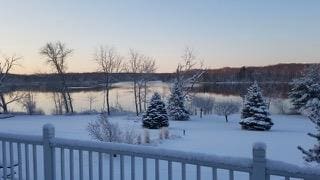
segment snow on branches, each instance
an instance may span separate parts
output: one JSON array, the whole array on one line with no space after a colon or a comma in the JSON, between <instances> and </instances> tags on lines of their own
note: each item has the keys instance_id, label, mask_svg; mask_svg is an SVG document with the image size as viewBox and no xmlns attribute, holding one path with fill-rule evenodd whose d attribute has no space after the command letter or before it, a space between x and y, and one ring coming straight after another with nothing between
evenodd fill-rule
<instances>
[{"instance_id":1,"label":"snow on branches","mask_svg":"<svg viewBox=\"0 0 320 180\"><path fill-rule=\"evenodd\" d=\"M305 111L308 117L311 121L311 122L315 124L316 126L317 133L316 134L308 133L309 136L314 138L318 141L317 142L314 146L314 147L308 150L303 149L301 146L298 146L298 149L305 155L304 158L307 162L315 162L319 164L320 164L320 101L318 98L314 98L314 99L308 101L308 102L306 105L306 111Z\"/></svg>"},{"instance_id":2,"label":"snow on branches","mask_svg":"<svg viewBox=\"0 0 320 180\"><path fill-rule=\"evenodd\" d=\"M319 83L320 77L319 75L320 69L319 65L311 65L310 67L306 68L302 74L302 77L295 79L291 82L292 88L290 92L289 93L289 97L293 105L295 110L303 111L309 100L313 99L314 98L320 98L320 85Z\"/></svg>"},{"instance_id":3,"label":"snow on branches","mask_svg":"<svg viewBox=\"0 0 320 180\"><path fill-rule=\"evenodd\" d=\"M252 130L270 130L273 124L273 123L269 117L269 111L268 113L267 105L262 95L260 88L257 83L258 82L253 82L255 83L251 86L249 88L246 97L245 95L245 100L241 114L241 118L240 125L241 125L243 129Z\"/></svg>"},{"instance_id":4,"label":"snow on branches","mask_svg":"<svg viewBox=\"0 0 320 180\"><path fill-rule=\"evenodd\" d=\"M182 88L180 84L181 83L175 82L171 90L171 94L168 101L168 105L167 110L170 117L173 120L181 121L185 121L190 119L190 113L186 110L185 105L185 97L182 92Z\"/></svg>"},{"instance_id":5,"label":"snow on branches","mask_svg":"<svg viewBox=\"0 0 320 180\"><path fill-rule=\"evenodd\" d=\"M160 97L159 93L154 93L154 94L151 99L150 104L147 109L146 113L143 116L143 127L145 128L154 129L158 129L164 127L168 127L169 125L167 112L165 107L165 103L161 100L161 95Z\"/></svg>"}]
</instances>

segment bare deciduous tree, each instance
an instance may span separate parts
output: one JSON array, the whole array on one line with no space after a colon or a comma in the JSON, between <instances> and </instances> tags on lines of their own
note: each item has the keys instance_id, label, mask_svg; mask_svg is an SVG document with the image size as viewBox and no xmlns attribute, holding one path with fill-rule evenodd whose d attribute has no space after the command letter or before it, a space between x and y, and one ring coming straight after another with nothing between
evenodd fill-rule
<instances>
[{"instance_id":1,"label":"bare deciduous tree","mask_svg":"<svg viewBox=\"0 0 320 180\"><path fill-rule=\"evenodd\" d=\"M54 105L53 114L59 115L63 114L63 101L61 97L62 96L61 93L55 93L55 91L52 95L53 101L54 101Z\"/></svg>"},{"instance_id":2,"label":"bare deciduous tree","mask_svg":"<svg viewBox=\"0 0 320 180\"><path fill-rule=\"evenodd\" d=\"M139 106L140 114L142 111L142 102L143 104L143 110L146 111L147 105L148 84L151 78L151 74L155 72L156 70L156 66L155 61L153 58L146 56L142 56L140 71L139 73L140 73L138 84L138 94Z\"/></svg>"},{"instance_id":3,"label":"bare deciduous tree","mask_svg":"<svg viewBox=\"0 0 320 180\"><path fill-rule=\"evenodd\" d=\"M211 96L194 96L192 99L192 105L196 107L197 108L199 108L200 112L200 117L202 118L203 113L206 114L212 113L213 107L214 107L215 99Z\"/></svg>"},{"instance_id":4,"label":"bare deciduous tree","mask_svg":"<svg viewBox=\"0 0 320 180\"><path fill-rule=\"evenodd\" d=\"M5 81L8 75L13 69L14 67L18 66L18 61L22 58L15 55L9 56L7 56L3 55L1 59L0 60L0 106L2 109L4 113L8 113L8 104L15 102L23 98L24 95L25 94L16 92L17 93L9 93L5 98L5 93L7 90L7 89L4 84ZM7 96L8 100L6 98Z\"/></svg>"},{"instance_id":5,"label":"bare deciduous tree","mask_svg":"<svg viewBox=\"0 0 320 180\"><path fill-rule=\"evenodd\" d=\"M34 95L30 92L28 93L19 101L22 105L22 107L26 110L28 115L38 114L42 114L41 110L37 110L36 103L35 98L34 100Z\"/></svg>"},{"instance_id":6,"label":"bare deciduous tree","mask_svg":"<svg viewBox=\"0 0 320 180\"><path fill-rule=\"evenodd\" d=\"M182 87L183 94L185 98L188 98L191 92L191 91L194 87L200 80L200 79L205 72L206 71L204 67L202 62L198 60L195 54L193 49L189 47L185 47L184 53L181 57L183 62L179 64L176 70L176 80L180 85L180 87Z\"/></svg>"},{"instance_id":7,"label":"bare deciduous tree","mask_svg":"<svg viewBox=\"0 0 320 180\"><path fill-rule=\"evenodd\" d=\"M89 109L90 113L92 110L92 106L95 101L96 101L97 97L96 98L93 94L89 94L87 97L89 104Z\"/></svg>"},{"instance_id":8,"label":"bare deciduous tree","mask_svg":"<svg viewBox=\"0 0 320 180\"><path fill-rule=\"evenodd\" d=\"M223 101L221 102L216 102L214 108L216 114L219 115L225 116L225 119L227 123L228 121L228 116L235 113L239 112L239 103L238 103L231 101Z\"/></svg>"},{"instance_id":9,"label":"bare deciduous tree","mask_svg":"<svg viewBox=\"0 0 320 180\"><path fill-rule=\"evenodd\" d=\"M100 71L104 73L105 77L105 85L106 97L107 112L109 116L110 114L110 108L109 93L113 83L116 81L114 74L122 72L123 68L123 61L122 63L123 58L119 55L115 49L116 48L110 48L101 46L97 52L95 54L94 60L98 63L99 69Z\"/></svg>"},{"instance_id":10,"label":"bare deciduous tree","mask_svg":"<svg viewBox=\"0 0 320 180\"><path fill-rule=\"evenodd\" d=\"M155 61L153 58L143 55L136 51L132 49L130 49L129 54L129 62L127 66L126 67L126 72L132 74L133 88L134 93L134 97L136 112L137 117L142 111L146 109L147 105L146 106L147 101L148 83L150 80L150 75L156 71L156 68Z\"/></svg>"},{"instance_id":11,"label":"bare deciduous tree","mask_svg":"<svg viewBox=\"0 0 320 180\"><path fill-rule=\"evenodd\" d=\"M136 114L137 116L139 115L139 111L138 94L138 85L139 75L142 63L141 55L136 51L132 49L130 49L129 52L129 61L127 67L126 65L126 70L127 72L132 74L133 88L135 108L136 110Z\"/></svg>"},{"instance_id":12,"label":"bare deciduous tree","mask_svg":"<svg viewBox=\"0 0 320 180\"><path fill-rule=\"evenodd\" d=\"M73 50L67 48L66 45L58 41L54 43L50 42L45 45L40 51L40 54L46 58L48 64L52 66L55 70L58 75L59 75L61 83L61 89L60 89L66 113L72 113L74 112L73 107L72 100L66 81L66 75L67 66L66 61L67 57L69 57L73 51Z\"/></svg>"}]
</instances>

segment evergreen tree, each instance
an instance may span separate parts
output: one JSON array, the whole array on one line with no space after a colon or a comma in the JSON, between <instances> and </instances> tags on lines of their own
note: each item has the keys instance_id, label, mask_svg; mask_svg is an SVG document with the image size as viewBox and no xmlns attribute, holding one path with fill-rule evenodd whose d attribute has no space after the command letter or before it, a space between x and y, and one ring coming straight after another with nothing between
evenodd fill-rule
<instances>
[{"instance_id":1,"label":"evergreen tree","mask_svg":"<svg viewBox=\"0 0 320 180\"><path fill-rule=\"evenodd\" d=\"M175 82L171 90L171 94L169 99L168 102L168 108L167 108L169 116L170 116L172 120L183 121L189 120L190 119L189 115L190 116L189 112L186 110L185 105L185 98L183 95L182 88L180 84L181 83Z\"/></svg>"},{"instance_id":2,"label":"evergreen tree","mask_svg":"<svg viewBox=\"0 0 320 180\"><path fill-rule=\"evenodd\" d=\"M292 88L290 92L289 93L289 97L293 105L295 110L303 110L310 99L316 98L320 98L320 89L316 87L319 86L319 78L320 80L319 73L319 66L317 65L313 65L307 68L306 68L302 74L302 77L295 79L291 82Z\"/></svg>"},{"instance_id":3,"label":"evergreen tree","mask_svg":"<svg viewBox=\"0 0 320 180\"><path fill-rule=\"evenodd\" d=\"M157 93L154 93L154 94L151 99L150 105L148 107L146 112L143 116L143 127L145 128L154 129L158 129L162 127L167 127L169 126L168 117L165 106L165 103L161 100L161 96Z\"/></svg>"},{"instance_id":4,"label":"evergreen tree","mask_svg":"<svg viewBox=\"0 0 320 180\"><path fill-rule=\"evenodd\" d=\"M254 82L254 84L250 87L249 88L246 97L245 95L245 100L241 114L241 118L240 125L241 125L243 129L254 130L268 130L272 127L273 123L269 117L268 118L269 114L267 107L267 105L262 95L260 88L257 83L258 82Z\"/></svg>"},{"instance_id":5,"label":"evergreen tree","mask_svg":"<svg viewBox=\"0 0 320 180\"><path fill-rule=\"evenodd\" d=\"M305 156L304 155L304 159L308 162L315 162L320 164L320 101L318 98L314 98L307 103L306 111L309 119L316 125L317 134L308 133L309 136L314 138L317 140L317 144L315 144L313 148L308 150L303 149L301 146L298 147L299 151L300 149Z\"/></svg>"}]
</instances>

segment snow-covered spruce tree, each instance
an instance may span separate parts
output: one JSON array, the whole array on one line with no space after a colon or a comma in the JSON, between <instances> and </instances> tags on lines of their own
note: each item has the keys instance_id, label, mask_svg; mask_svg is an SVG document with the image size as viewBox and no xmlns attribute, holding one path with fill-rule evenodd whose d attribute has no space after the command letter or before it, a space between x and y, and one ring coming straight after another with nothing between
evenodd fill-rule
<instances>
[{"instance_id":1,"label":"snow-covered spruce tree","mask_svg":"<svg viewBox=\"0 0 320 180\"><path fill-rule=\"evenodd\" d=\"M186 110L185 105L185 97L183 94L181 85L180 85L177 80L173 85L170 96L168 102L168 106L167 110L170 118L173 120L181 121L185 121L190 119L190 113Z\"/></svg>"},{"instance_id":2,"label":"snow-covered spruce tree","mask_svg":"<svg viewBox=\"0 0 320 180\"><path fill-rule=\"evenodd\" d=\"M150 105L148 107L146 112L143 116L143 127L145 128L154 129L158 129L164 127L168 127L169 125L167 112L165 107L165 103L161 100L161 95L160 97L159 93L154 93L154 94L151 99Z\"/></svg>"},{"instance_id":3,"label":"snow-covered spruce tree","mask_svg":"<svg viewBox=\"0 0 320 180\"><path fill-rule=\"evenodd\" d=\"M243 129L252 130L259 130L263 131L266 130L270 130L273 124L272 120L268 117L269 115L268 108L267 110L267 105L262 95L260 88L257 83L258 82L254 82L254 84L248 88L248 91L245 97L245 100L241 114L241 118L240 123Z\"/></svg>"},{"instance_id":4,"label":"snow-covered spruce tree","mask_svg":"<svg viewBox=\"0 0 320 180\"><path fill-rule=\"evenodd\" d=\"M308 117L316 126L316 130L318 131L316 134L308 133L308 135L316 139L317 140L317 144L315 144L313 148L308 150L303 149L301 146L298 146L298 149L302 151L302 153L306 156L302 157L308 162L315 162L319 164L320 164L320 101L318 98L314 98L307 103L306 112Z\"/></svg>"},{"instance_id":5,"label":"snow-covered spruce tree","mask_svg":"<svg viewBox=\"0 0 320 180\"><path fill-rule=\"evenodd\" d=\"M320 70L319 69L319 65L311 65L311 66L305 69L302 74L302 77L295 79L290 83L292 87L291 91L289 93L289 97L293 105L295 110L303 111L307 103L310 99L316 98L320 98L320 89L318 88L317 88L320 78L319 74Z\"/></svg>"}]
</instances>

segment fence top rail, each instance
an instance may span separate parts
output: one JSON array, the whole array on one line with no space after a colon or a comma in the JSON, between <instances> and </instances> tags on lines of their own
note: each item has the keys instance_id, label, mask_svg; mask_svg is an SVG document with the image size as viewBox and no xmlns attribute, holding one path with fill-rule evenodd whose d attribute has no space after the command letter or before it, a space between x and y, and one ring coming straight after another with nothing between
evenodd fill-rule
<instances>
[{"instance_id":1,"label":"fence top rail","mask_svg":"<svg viewBox=\"0 0 320 180\"><path fill-rule=\"evenodd\" d=\"M43 145L43 140L42 136L28 135L23 135L7 133L0 133L0 141L4 141L18 143L30 144L39 145Z\"/></svg>"},{"instance_id":2,"label":"fence top rail","mask_svg":"<svg viewBox=\"0 0 320 180\"><path fill-rule=\"evenodd\" d=\"M290 175L294 175L294 177L298 178L313 177L315 176L319 178L320 180L320 170L319 168L311 167L303 167L287 163L279 161L271 160L267 160L267 162L266 167L269 174L278 175L284 175L282 176Z\"/></svg>"},{"instance_id":3,"label":"fence top rail","mask_svg":"<svg viewBox=\"0 0 320 180\"><path fill-rule=\"evenodd\" d=\"M111 143L107 143L88 141L74 140L58 138L54 138L51 142L54 147L72 149L82 150L114 154L119 154L123 155L149 158L176 162L180 162L190 164L199 165L217 168L234 170L247 172L251 172L252 163L252 159L246 158L226 157L199 153L187 152L172 150L158 148L145 146L131 145L127 144Z\"/></svg>"}]
</instances>

